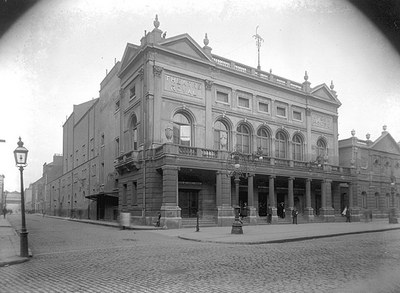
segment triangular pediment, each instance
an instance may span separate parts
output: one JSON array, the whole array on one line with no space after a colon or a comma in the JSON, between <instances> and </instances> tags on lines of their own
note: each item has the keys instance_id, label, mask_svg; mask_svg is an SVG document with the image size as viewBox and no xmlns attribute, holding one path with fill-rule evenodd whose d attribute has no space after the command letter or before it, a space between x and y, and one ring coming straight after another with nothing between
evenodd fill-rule
<instances>
[{"instance_id":1,"label":"triangular pediment","mask_svg":"<svg viewBox=\"0 0 400 293\"><path fill-rule=\"evenodd\" d=\"M125 49L121 62L121 70L125 68L129 63L130 60L136 55L139 50L140 46L134 45L130 43L128 43Z\"/></svg>"},{"instance_id":2,"label":"triangular pediment","mask_svg":"<svg viewBox=\"0 0 400 293\"><path fill-rule=\"evenodd\" d=\"M340 105L341 105L340 101L338 100L336 96L325 83L320 85L315 87L311 90L311 93L312 95L322 99L325 100L336 103Z\"/></svg>"},{"instance_id":3,"label":"triangular pediment","mask_svg":"<svg viewBox=\"0 0 400 293\"><path fill-rule=\"evenodd\" d=\"M173 37L169 38L158 44L162 47L169 50L180 53L180 54L203 60L211 61L210 57L206 55L202 48L187 34L183 34Z\"/></svg>"},{"instance_id":4,"label":"triangular pediment","mask_svg":"<svg viewBox=\"0 0 400 293\"><path fill-rule=\"evenodd\" d=\"M371 145L371 149L378 151L395 154L400 155L400 147L399 145L387 131L386 133L384 133Z\"/></svg>"}]
</instances>

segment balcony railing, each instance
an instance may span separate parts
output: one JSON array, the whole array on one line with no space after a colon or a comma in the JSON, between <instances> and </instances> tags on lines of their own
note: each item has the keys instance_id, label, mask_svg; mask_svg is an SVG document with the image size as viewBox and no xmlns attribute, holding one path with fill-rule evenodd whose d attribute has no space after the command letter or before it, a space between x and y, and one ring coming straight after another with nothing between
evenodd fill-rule
<instances>
[{"instance_id":1,"label":"balcony railing","mask_svg":"<svg viewBox=\"0 0 400 293\"><path fill-rule=\"evenodd\" d=\"M216 64L224 67L232 69L232 70L251 75L267 80L271 81L282 86L292 88L301 91L304 89L302 84L270 73L256 69L246 65L215 55L213 55L213 59Z\"/></svg>"},{"instance_id":2,"label":"balcony railing","mask_svg":"<svg viewBox=\"0 0 400 293\"><path fill-rule=\"evenodd\" d=\"M319 164L315 162L302 161L298 161L281 158L274 158L263 155L249 154L244 154L243 157L254 166L258 169L269 166L281 167L313 172L322 172L339 175L351 175L351 168L337 166L326 164ZM218 150L171 144L164 144L152 150L152 154L156 159L164 155L179 155L180 157L193 158L201 158L205 160L224 162L228 159L230 152L223 150ZM139 156L137 152L128 152L118 158L122 163L131 160L137 160Z\"/></svg>"}]
</instances>

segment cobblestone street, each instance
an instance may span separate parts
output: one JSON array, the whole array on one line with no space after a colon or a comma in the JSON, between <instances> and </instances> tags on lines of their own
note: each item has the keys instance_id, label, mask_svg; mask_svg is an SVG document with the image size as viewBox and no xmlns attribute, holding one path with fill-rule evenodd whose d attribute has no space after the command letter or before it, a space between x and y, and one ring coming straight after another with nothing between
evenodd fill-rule
<instances>
[{"instance_id":1,"label":"cobblestone street","mask_svg":"<svg viewBox=\"0 0 400 293\"><path fill-rule=\"evenodd\" d=\"M156 231L134 231L68 221L31 215L27 215L29 238L29 244L34 256L29 262L0 268L0 292L400 292L400 284L398 277L400 273L400 231L380 232L277 244L250 245L207 243L189 241L167 236ZM13 216L8 219L14 227L19 227L19 216Z\"/></svg>"}]
</instances>

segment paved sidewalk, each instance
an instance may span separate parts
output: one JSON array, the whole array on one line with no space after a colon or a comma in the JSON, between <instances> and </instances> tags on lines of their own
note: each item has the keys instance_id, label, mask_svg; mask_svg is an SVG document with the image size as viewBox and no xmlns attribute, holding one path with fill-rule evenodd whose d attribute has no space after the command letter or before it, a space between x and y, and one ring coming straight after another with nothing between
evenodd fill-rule
<instances>
[{"instance_id":1,"label":"paved sidewalk","mask_svg":"<svg viewBox=\"0 0 400 293\"><path fill-rule=\"evenodd\" d=\"M235 234L231 234L231 227L200 227L200 231L196 233L195 228L173 229L169 230L150 226L131 226L127 229L140 230L147 230L170 237L178 237L182 239L194 241L219 243L234 244L257 244L280 243L346 235L365 233L379 232L393 230L400 230L400 224L389 224L387 219L370 222L336 223L314 223L294 225L290 224L271 225L243 226L243 230L244 234L240 235ZM14 229L10 224L7 219L0 218L0 267L27 261L30 258L24 258L19 256L19 237ZM109 226L120 228L120 225L116 222L111 222L46 216L63 220L73 221L90 224Z\"/></svg>"},{"instance_id":2,"label":"paved sidewalk","mask_svg":"<svg viewBox=\"0 0 400 293\"><path fill-rule=\"evenodd\" d=\"M20 240L19 236L15 230L10 224L7 218L0 217L0 267L15 264L21 263L29 260L29 257L20 257Z\"/></svg>"},{"instance_id":3,"label":"paved sidewalk","mask_svg":"<svg viewBox=\"0 0 400 293\"><path fill-rule=\"evenodd\" d=\"M190 228L171 230L158 230L155 232L169 236L176 236L182 239L195 241L232 244L257 244L280 243L338 236L354 234L388 231L391 230L400 230L400 224L389 224L387 219L373 222L331 223L313 223L294 225L290 224L272 225L243 226L243 234L231 234L231 227L200 227L200 231L196 233L195 228Z\"/></svg>"}]
</instances>

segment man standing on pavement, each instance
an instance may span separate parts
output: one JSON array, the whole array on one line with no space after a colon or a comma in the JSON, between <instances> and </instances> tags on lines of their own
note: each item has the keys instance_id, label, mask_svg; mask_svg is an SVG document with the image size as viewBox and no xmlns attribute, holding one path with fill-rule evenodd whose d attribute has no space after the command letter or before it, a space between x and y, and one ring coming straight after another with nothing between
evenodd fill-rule
<instances>
[{"instance_id":1,"label":"man standing on pavement","mask_svg":"<svg viewBox=\"0 0 400 293\"><path fill-rule=\"evenodd\" d=\"M349 208L347 208L345 214L346 218L346 222L349 222L350 224L351 220L351 213Z\"/></svg>"},{"instance_id":2,"label":"man standing on pavement","mask_svg":"<svg viewBox=\"0 0 400 293\"><path fill-rule=\"evenodd\" d=\"M295 207L292 211L292 222L293 224L297 224L297 218L298 212L296 208Z\"/></svg>"}]
</instances>

